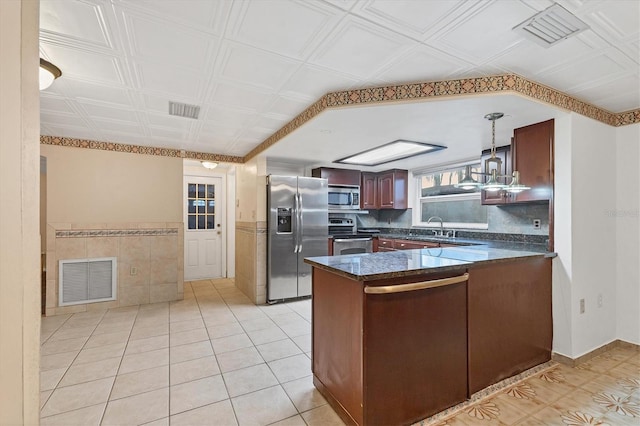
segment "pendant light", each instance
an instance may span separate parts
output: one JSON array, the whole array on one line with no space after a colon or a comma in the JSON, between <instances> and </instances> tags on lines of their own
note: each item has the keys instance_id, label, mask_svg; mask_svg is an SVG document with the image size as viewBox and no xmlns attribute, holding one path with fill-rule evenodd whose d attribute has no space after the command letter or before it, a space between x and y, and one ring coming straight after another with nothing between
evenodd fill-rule
<instances>
[{"instance_id":1,"label":"pendant light","mask_svg":"<svg viewBox=\"0 0 640 426\"><path fill-rule=\"evenodd\" d=\"M498 174L502 168L502 160L496 156L495 135L495 121L503 117L505 114L498 112L487 114L484 118L492 121L492 134L491 157L485 160L485 170L489 172L489 179L485 184L481 186L481 189L491 192L495 192L504 189L507 185L503 184L498 181L498 177L503 176ZM495 164L495 166L491 168L491 164Z\"/></svg>"},{"instance_id":2,"label":"pendant light","mask_svg":"<svg viewBox=\"0 0 640 426\"><path fill-rule=\"evenodd\" d=\"M492 137L491 154L489 158L485 160L485 170L490 171L489 173L472 172L470 164L465 167L465 176L455 187L461 188L466 190L477 189L493 192L504 190L509 193L518 193L532 188L520 183L520 173L514 170L511 176L501 174L502 166L502 160L496 156L495 135L495 121L503 117L504 113L497 112L486 114L484 118L492 121ZM487 182L483 184L473 179L472 174L476 174L480 175L489 176ZM497 178L504 178L507 177L512 177L511 183L507 185L500 182Z\"/></svg>"}]
</instances>

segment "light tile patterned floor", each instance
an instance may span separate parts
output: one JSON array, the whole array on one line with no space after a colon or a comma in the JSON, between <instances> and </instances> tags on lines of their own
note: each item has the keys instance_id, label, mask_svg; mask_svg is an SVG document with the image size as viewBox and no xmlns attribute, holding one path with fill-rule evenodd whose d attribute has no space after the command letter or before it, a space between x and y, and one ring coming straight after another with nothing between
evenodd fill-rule
<instances>
[{"instance_id":1,"label":"light tile patterned floor","mask_svg":"<svg viewBox=\"0 0 640 426\"><path fill-rule=\"evenodd\" d=\"M269 306L255 306L235 288L232 280L204 280L185 284L185 301L42 318L41 381L41 425L214 425L218 426L259 424L298 425L343 425L341 421L312 384L310 365L311 331L311 309L309 300ZM576 368L559 365L452 413L453 417L437 422L443 425L584 425L640 425L640 352L634 349L616 348Z\"/></svg>"}]
</instances>

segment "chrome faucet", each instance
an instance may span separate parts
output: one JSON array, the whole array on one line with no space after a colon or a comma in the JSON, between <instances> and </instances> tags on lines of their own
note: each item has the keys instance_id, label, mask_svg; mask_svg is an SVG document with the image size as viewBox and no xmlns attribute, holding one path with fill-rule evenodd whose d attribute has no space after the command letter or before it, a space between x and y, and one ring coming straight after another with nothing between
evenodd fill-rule
<instances>
[{"instance_id":1,"label":"chrome faucet","mask_svg":"<svg viewBox=\"0 0 640 426\"><path fill-rule=\"evenodd\" d=\"M434 230L434 235L439 236L444 236L443 218L436 216L432 216L427 220L427 224L430 224L432 220L439 220L440 222L440 230L439 234L438 232Z\"/></svg>"}]
</instances>

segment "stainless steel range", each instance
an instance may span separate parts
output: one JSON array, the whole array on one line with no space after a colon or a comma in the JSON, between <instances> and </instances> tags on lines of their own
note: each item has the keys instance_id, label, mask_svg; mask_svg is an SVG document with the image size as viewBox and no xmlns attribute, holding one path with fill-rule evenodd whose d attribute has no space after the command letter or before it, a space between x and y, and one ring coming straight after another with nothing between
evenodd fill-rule
<instances>
[{"instance_id":1,"label":"stainless steel range","mask_svg":"<svg viewBox=\"0 0 640 426\"><path fill-rule=\"evenodd\" d=\"M329 218L329 235L333 237L333 255L340 255L366 253L371 253L373 250L373 243L371 234L363 234L357 233L352 219L348 218Z\"/></svg>"}]
</instances>

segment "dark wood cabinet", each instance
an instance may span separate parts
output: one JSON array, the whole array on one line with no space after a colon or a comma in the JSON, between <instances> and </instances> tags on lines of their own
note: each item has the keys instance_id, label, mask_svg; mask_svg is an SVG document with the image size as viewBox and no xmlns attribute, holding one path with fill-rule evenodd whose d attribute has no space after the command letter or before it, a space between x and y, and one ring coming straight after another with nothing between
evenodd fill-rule
<instances>
[{"instance_id":1,"label":"dark wood cabinet","mask_svg":"<svg viewBox=\"0 0 640 426\"><path fill-rule=\"evenodd\" d=\"M374 244L374 252L379 251L384 251L407 250L414 249L433 248L451 246L456 246L454 245L447 245L439 242L427 241L383 238L374 238L375 242L377 239L377 244Z\"/></svg>"},{"instance_id":2,"label":"dark wood cabinet","mask_svg":"<svg viewBox=\"0 0 640 426\"><path fill-rule=\"evenodd\" d=\"M468 294L468 356L469 390L470 395L504 379L524 371L534 366L550 360L552 339L551 270L551 258L536 258L527 260L482 265L469 269Z\"/></svg>"},{"instance_id":3,"label":"dark wood cabinet","mask_svg":"<svg viewBox=\"0 0 640 426\"><path fill-rule=\"evenodd\" d=\"M510 194L505 191L489 192L481 190L481 201L483 205L501 205L518 203L548 201L552 199L553 189L553 169L554 119L515 129L511 145L496 148L496 154L503 162L503 172L510 176L515 169L520 173L520 182L532 188L516 194ZM489 173L485 169L484 160L490 157L490 150L484 150L481 159L483 173ZM507 184L511 183L511 177L498 180ZM484 182L489 177L483 176Z\"/></svg>"},{"instance_id":4,"label":"dark wood cabinet","mask_svg":"<svg viewBox=\"0 0 640 426\"><path fill-rule=\"evenodd\" d=\"M554 119L543 122L515 129L512 145L513 169L520 171L520 181L532 188L517 194L512 194L512 202L546 201L552 199L553 187L553 157L554 135Z\"/></svg>"},{"instance_id":5,"label":"dark wood cabinet","mask_svg":"<svg viewBox=\"0 0 640 426\"><path fill-rule=\"evenodd\" d=\"M378 173L372 173L366 172L362 173L361 188L361 209L408 209L408 170L394 169Z\"/></svg>"},{"instance_id":6,"label":"dark wood cabinet","mask_svg":"<svg viewBox=\"0 0 640 426\"><path fill-rule=\"evenodd\" d=\"M391 251L395 250L394 247L394 240L392 239L382 238L378 238L378 243L377 248L378 246L378 251Z\"/></svg>"},{"instance_id":7,"label":"dark wood cabinet","mask_svg":"<svg viewBox=\"0 0 640 426\"><path fill-rule=\"evenodd\" d=\"M403 240L399 239L394 241L394 248L397 250L424 249L422 248L434 248L439 247L439 243L437 242L422 241L410 240Z\"/></svg>"},{"instance_id":8,"label":"dark wood cabinet","mask_svg":"<svg viewBox=\"0 0 640 426\"><path fill-rule=\"evenodd\" d=\"M502 167L499 173L507 176L511 176L513 170L512 165L511 145L499 147L496 148L496 157L502 161ZM486 205L491 205L504 204L509 202L509 194L504 191L496 191L492 192L481 190L481 204ZM481 167L482 173L490 173L490 170L486 170L485 165L485 161L491 157L491 150L482 150L481 163ZM511 182L511 178L498 178L499 183L508 184ZM482 182L486 182L489 178L489 176L481 176Z\"/></svg>"},{"instance_id":9,"label":"dark wood cabinet","mask_svg":"<svg viewBox=\"0 0 640 426\"><path fill-rule=\"evenodd\" d=\"M312 366L314 384L347 424L370 425L390 425L411 424L465 400L467 392L466 282L412 291L381 294L367 294L365 288L369 286L384 286L426 281L458 275L463 271L370 281L357 281L317 268L313 268L313 319Z\"/></svg>"},{"instance_id":10,"label":"dark wood cabinet","mask_svg":"<svg viewBox=\"0 0 640 426\"><path fill-rule=\"evenodd\" d=\"M408 205L408 187L408 170L403 170L395 169L386 172L378 173L378 189L379 209L407 209Z\"/></svg>"},{"instance_id":11,"label":"dark wood cabinet","mask_svg":"<svg viewBox=\"0 0 640 426\"><path fill-rule=\"evenodd\" d=\"M377 184L377 173L363 172L361 174L361 209L378 209Z\"/></svg>"},{"instance_id":12,"label":"dark wood cabinet","mask_svg":"<svg viewBox=\"0 0 640 426\"><path fill-rule=\"evenodd\" d=\"M360 185L361 174L359 170L345 169L321 167L319 168L312 169L312 177L326 178L329 185L351 185L356 186Z\"/></svg>"},{"instance_id":13,"label":"dark wood cabinet","mask_svg":"<svg viewBox=\"0 0 640 426\"><path fill-rule=\"evenodd\" d=\"M322 268L313 267L312 367L314 384L347 424L372 425L411 424L464 400L473 394L504 379L550 360L552 339L551 274L551 259L540 256L475 264L466 269L425 274L359 281ZM430 280L459 276L468 271L468 281L455 281L439 287L428 285ZM419 283L421 288L407 291L400 284ZM379 243L403 241L381 238Z\"/></svg>"}]
</instances>

